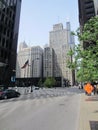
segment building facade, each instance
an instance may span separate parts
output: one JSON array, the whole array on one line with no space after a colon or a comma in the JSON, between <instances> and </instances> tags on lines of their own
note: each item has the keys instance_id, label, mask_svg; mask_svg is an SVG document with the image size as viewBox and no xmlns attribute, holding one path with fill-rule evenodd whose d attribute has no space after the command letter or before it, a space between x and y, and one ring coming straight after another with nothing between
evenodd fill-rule
<instances>
[{"instance_id":1,"label":"building facade","mask_svg":"<svg viewBox=\"0 0 98 130\"><path fill-rule=\"evenodd\" d=\"M98 15L98 0L78 0L79 15L79 20L81 32L82 32L83 27L86 22L91 18L97 15ZM83 46L83 48L85 48L89 45L86 43L82 43L81 41L81 43Z\"/></svg>"},{"instance_id":2,"label":"building facade","mask_svg":"<svg viewBox=\"0 0 98 130\"><path fill-rule=\"evenodd\" d=\"M39 46L34 46L32 47L31 48L31 62L32 68L31 66L32 71L31 69L32 75L30 76L34 77L37 77L38 78L42 77L42 68L43 70L42 65L43 53L43 49Z\"/></svg>"},{"instance_id":3,"label":"building facade","mask_svg":"<svg viewBox=\"0 0 98 130\"><path fill-rule=\"evenodd\" d=\"M31 50L28 46L24 48L24 46L23 47L22 49L21 46L24 45L26 45L26 43L21 43L19 48L20 48L17 54L17 58L16 67L16 78L21 78L30 77L31 76L30 71L29 63L30 64L31 64L30 61L31 57L30 59L31 56L30 55L30 50ZM28 59L28 62L29 60L27 67L26 67L22 69L22 67Z\"/></svg>"},{"instance_id":4,"label":"building facade","mask_svg":"<svg viewBox=\"0 0 98 130\"><path fill-rule=\"evenodd\" d=\"M79 21L82 28L83 26L91 17L95 16L94 2L93 0L78 0L79 10Z\"/></svg>"},{"instance_id":5,"label":"building facade","mask_svg":"<svg viewBox=\"0 0 98 130\"><path fill-rule=\"evenodd\" d=\"M30 82L30 84L34 84L35 81L37 83L40 78L42 78L42 63L43 49L39 46L35 46L29 47L25 44L27 43L21 43L19 47L20 48L17 55L17 59L16 70L16 80L22 82L22 83L26 82L24 83ZM23 67L25 64L26 63L28 64L24 67Z\"/></svg>"},{"instance_id":6,"label":"building facade","mask_svg":"<svg viewBox=\"0 0 98 130\"><path fill-rule=\"evenodd\" d=\"M93 0L94 2L95 14L96 15L98 15L98 0Z\"/></svg>"},{"instance_id":7,"label":"building facade","mask_svg":"<svg viewBox=\"0 0 98 130\"><path fill-rule=\"evenodd\" d=\"M16 70L16 78L31 78L42 77L42 59L43 49L41 47L37 46L29 47L28 46L20 50L19 51L17 55L17 59ZM28 59L28 61L29 61L27 66L26 67L22 69L22 67Z\"/></svg>"},{"instance_id":8,"label":"building facade","mask_svg":"<svg viewBox=\"0 0 98 130\"><path fill-rule=\"evenodd\" d=\"M54 53L53 49L50 48L50 47L46 47L44 48L43 57L43 76L44 78L49 77L54 77Z\"/></svg>"},{"instance_id":9,"label":"building facade","mask_svg":"<svg viewBox=\"0 0 98 130\"><path fill-rule=\"evenodd\" d=\"M49 38L50 42L50 49L51 47L54 51L54 77L62 78L61 79L61 83L63 87L65 84L64 82L68 80L69 81L70 81L71 86L73 83L72 77L72 73L70 69L67 68L67 62L68 58L71 58L67 56L68 51L72 48L70 47L73 47L74 41L73 36L71 36L70 24L68 21L66 24L66 29L63 28L63 24L62 23L58 24L55 24L53 27L53 31L50 31L50 40Z\"/></svg>"},{"instance_id":10,"label":"building facade","mask_svg":"<svg viewBox=\"0 0 98 130\"><path fill-rule=\"evenodd\" d=\"M19 28L20 11L21 9L21 0L0 0L0 85L2 85L6 84L7 86L11 84L11 82L14 82L14 80L10 80L14 78L15 74L16 63L17 49L18 32Z\"/></svg>"}]
</instances>

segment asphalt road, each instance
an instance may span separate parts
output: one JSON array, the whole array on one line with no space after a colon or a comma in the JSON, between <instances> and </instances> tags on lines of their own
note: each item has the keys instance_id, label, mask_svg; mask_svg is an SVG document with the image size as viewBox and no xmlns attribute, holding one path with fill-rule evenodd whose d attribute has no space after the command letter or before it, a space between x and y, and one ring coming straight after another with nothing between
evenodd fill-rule
<instances>
[{"instance_id":1,"label":"asphalt road","mask_svg":"<svg viewBox=\"0 0 98 130\"><path fill-rule=\"evenodd\" d=\"M30 94L22 95L18 98L16 98L5 100L0 100L0 130L77 130L79 116L80 104L81 91L77 88L59 88L55 89L44 89L36 90L32 93Z\"/></svg>"}]
</instances>

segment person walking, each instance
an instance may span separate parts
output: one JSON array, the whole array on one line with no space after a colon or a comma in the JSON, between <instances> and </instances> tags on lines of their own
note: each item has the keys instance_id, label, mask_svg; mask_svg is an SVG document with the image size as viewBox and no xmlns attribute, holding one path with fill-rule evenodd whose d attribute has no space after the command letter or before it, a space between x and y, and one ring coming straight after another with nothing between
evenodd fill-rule
<instances>
[{"instance_id":1,"label":"person walking","mask_svg":"<svg viewBox=\"0 0 98 130\"><path fill-rule=\"evenodd\" d=\"M96 86L96 92L98 95L98 83Z\"/></svg>"}]
</instances>

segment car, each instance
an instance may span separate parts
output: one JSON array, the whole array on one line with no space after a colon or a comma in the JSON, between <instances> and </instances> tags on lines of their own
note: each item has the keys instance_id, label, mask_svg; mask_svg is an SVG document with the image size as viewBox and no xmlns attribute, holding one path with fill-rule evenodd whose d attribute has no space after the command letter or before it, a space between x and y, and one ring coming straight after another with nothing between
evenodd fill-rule
<instances>
[{"instance_id":1,"label":"car","mask_svg":"<svg viewBox=\"0 0 98 130\"><path fill-rule=\"evenodd\" d=\"M0 99L1 97L1 96L3 92L3 90L0 90Z\"/></svg>"},{"instance_id":2,"label":"car","mask_svg":"<svg viewBox=\"0 0 98 130\"><path fill-rule=\"evenodd\" d=\"M39 90L39 87L35 86L33 86L33 90Z\"/></svg>"},{"instance_id":3,"label":"car","mask_svg":"<svg viewBox=\"0 0 98 130\"><path fill-rule=\"evenodd\" d=\"M35 87L35 90L39 90L39 87Z\"/></svg>"},{"instance_id":4,"label":"car","mask_svg":"<svg viewBox=\"0 0 98 130\"><path fill-rule=\"evenodd\" d=\"M12 89L8 89L1 92L1 99L5 99L10 98L19 97L20 95L20 93Z\"/></svg>"}]
</instances>

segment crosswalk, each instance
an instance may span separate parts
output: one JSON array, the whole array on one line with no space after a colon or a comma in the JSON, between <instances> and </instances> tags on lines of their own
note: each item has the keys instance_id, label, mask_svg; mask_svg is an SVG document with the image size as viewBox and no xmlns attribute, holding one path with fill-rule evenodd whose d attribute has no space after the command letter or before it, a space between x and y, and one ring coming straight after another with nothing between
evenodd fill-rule
<instances>
[{"instance_id":1,"label":"crosswalk","mask_svg":"<svg viewBox=\"0 0 98 130\"><path fill-rule=\"evenodd\" d=\"M68 91L67 89L63 88L58 88L60 89L56 88L58 89L52 88L53 89L49 88L51 89L44 89L34 90L33 92L29 93L21 94L21 96L17 98L13 98L4 100L0 100L0 104L1 103L12 101L26 100L30 99L34 100L32 99L38 99L51 98L65 96L70 95L70 96L76 93L74 92L76 91Z\"/></svg>"}]
</instances>

